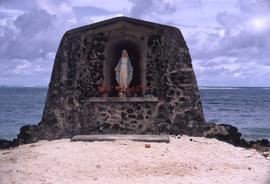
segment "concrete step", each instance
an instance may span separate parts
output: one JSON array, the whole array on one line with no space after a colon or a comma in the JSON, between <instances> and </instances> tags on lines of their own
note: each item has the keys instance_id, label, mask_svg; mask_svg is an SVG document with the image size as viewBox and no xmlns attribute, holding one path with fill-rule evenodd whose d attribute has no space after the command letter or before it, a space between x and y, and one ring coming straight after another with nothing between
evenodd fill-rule
<instances>
[{"instance_id":1,"label":"concrete step","mask_svg":"<svg viewBox=\"0 0 270 184\"><path fill-rule=\"evenodd\" d=\"M88 142L97 141L107 141L124 140L128 140L146 142L163 142L168 143L170 142L170 138L169 135L149 135L131 134L93 134L91 135L77 135L73 137L72 137L71 141L90 141Z\"/></svg>"}]
</instances>

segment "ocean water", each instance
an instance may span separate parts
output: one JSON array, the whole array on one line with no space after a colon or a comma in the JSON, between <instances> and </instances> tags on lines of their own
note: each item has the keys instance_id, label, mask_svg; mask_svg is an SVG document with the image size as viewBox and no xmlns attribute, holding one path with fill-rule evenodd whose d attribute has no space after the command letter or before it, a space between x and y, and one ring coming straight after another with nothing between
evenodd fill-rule
<instances>
[{"instance_id":1,"label":"ocean water","mask_svg":"<svg viewBox=\"0 0 270 184\"><path fill-rule=\"evenodd\" d=\"M258 139L265 138L270 139L270 88L250 88L244 87L240 88L208 87L202 87L200 91L205 117L208 122L225 123L231 124L235 126L239 129L242 134L243 138L250 139Z\"/></svg>"},{"instance_id":2,"label":"ocean water","mask_svg":"<svg viewBox=\"0 0 270 184\"><path fill-rule=\"evenodd\" d=\"M18 133L21 126L28 124L36 124L40 122L42 116L47 90L47 88L23 87L0 87L0 138L10 139L15 138Z\"/></svg>"},{"instance_id":3,"label":"ocean water","mask_svg":"<svg viewBox=\"0 0 270 184\"><path fill-rule=\"evenodd\" d=\"M228 123L237 127L243 135L244 138L251 139L266 138L270 139L270 88L235 88L213 87L202 87L200 91L205 116L207 121L214 122L219 124L224 123ZM15 138L21 126L28 124L36 124L40 122L44 106L47 90L47 88L29 87L0 87L0 138L10 139Z\"/></svg>"}]
</instances>

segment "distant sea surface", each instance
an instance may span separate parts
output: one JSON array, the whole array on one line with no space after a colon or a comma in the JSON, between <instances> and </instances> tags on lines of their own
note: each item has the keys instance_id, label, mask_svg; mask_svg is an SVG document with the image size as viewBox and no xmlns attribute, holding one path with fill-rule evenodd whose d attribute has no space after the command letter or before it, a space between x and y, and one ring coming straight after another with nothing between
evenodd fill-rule
<instances>
[{"instance_id":1,"label":"distant sea surface","mask_svg":"<svg viewBox=\"0 0 270 184\"><path fill-rule=\"evenodd\" d=\"M243 135L243 138L252 139L258 139L265 138L270 139L270 88L240 88L208 87L201 87L200 91L205 117L208 122L214 122L219 124L224 123L228 123L237 127ZM47 88L43 87L0 87L0 138L10 139L15 138L18 133L21 126L28 124L36 124L40 122L42 116L47 90Z\"/></svg>"}]
</instances>

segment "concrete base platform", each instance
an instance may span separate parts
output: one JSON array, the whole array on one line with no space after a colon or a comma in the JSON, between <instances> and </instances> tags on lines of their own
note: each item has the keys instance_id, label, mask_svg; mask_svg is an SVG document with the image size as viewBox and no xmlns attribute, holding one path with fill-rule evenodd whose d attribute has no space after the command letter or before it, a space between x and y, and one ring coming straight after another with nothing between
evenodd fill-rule
<instances>
[{"instance_id":1,"label":"concrete base platform","mask_svg":"<svg viewBox=\"0 0 270 184\"><path fill-rule=\"evenodd\" d=\"M146 142L163 142L168 143L170 142L170 138L169 135L150 135L128 134L127 135L123 134L114 134L116 135L108 134L95 134L91 135L77 135L73 137L72 137L71 141L90 141L88 142L97 141L107 141L124 140L128 140Z\"/></svg>"}]
</instances>

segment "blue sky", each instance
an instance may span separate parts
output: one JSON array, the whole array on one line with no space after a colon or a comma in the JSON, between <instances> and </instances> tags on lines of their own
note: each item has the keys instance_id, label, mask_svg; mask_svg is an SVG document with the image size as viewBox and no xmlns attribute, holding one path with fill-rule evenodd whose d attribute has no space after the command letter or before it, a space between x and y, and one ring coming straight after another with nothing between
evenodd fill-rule
<instances>
[{"instance_id":1,"label":"blue sky","mask_svg":"<svg viewBox=\"0 0 270 184\"><path fill-rule=\"evenodd\" d=\"M270 86L270 0L116 0L24 0L0 0L0 85L48 85L56 51L62 36L67 30L117 16L127 16L179 27L187 42L191 54L193 65L197 78L198 84L202 86Z\"/></svg>"}]
</instances>

